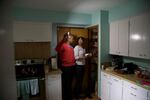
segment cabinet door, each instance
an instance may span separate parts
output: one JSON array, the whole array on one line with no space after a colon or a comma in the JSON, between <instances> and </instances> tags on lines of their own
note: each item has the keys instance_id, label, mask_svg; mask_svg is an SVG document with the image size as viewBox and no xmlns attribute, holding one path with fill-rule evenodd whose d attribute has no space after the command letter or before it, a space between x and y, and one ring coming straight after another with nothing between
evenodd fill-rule
<instances>
[{"instance_id":1,"label":"cabinet door","mask_svg":"<svg viewBox=\"0 0 150 100\"><path fill-rule=\"evenodd\" d=\"M104 100L109 100L109 85L110 87L109 80L109 75L105 73L102 72L101 75L101 99Z\"/></svg>"},{"instance_id":2,"label":"cabinet door","mask_svg":"<svg viewBox=\"0 0 150 100\"><path fill-rule=\"evenodd\" d=\"M150 23L149 19L150 20L147 14L143 14L143 15L136 16L131 18L130 21L130 42L129 51L129 55L133 57L146 58L146 55L147 56L149 56L150 48L150 44L149 46L150 41L149 38L150 40L149 27ZM150 58L148 57L147 58Z\"/></svg>"},{"instance_id":3,"label":"cabinet door","mask_svg":"<svg viewBox=\"0 0 150 100\"><path fill-rule=\"evenodd\" d=\"M119 21L118 25L119 23L118 28L118 34L119 35L118 38L119 36L118 40L119 38L118 43L118 51L119 55L129 56L128 55L128 41L129 27L128 29L129 25L129 21L130 20L127 19L123 20Z\"/></svg>"},{"instance_id":4,"label":"cabinet door","mask_svg":"<svg viewBox=\"0 0 150 100\"><path fill-rule=\"evenodd\" d=\"M108 100L122 100L122 80L118 78L114 77L111 76L111 80L110 89L110 99Z\"/></svg>"},{"instance_id":5,"label":"cabinet door","mask_svg":"<svg viewBox=\"0 0 150 100\"><path fill-rule=\"evenodd\" d=\"M47 92L46 95L47 93L47 100L62 100L62 95L61 90L62 92L61 87L61 76L59 75L49 75L47 79L48 80L46 86L47 84L47 90L46 88Z\"/></svg>"},{"instance_id":6,"label":"cabinet door","mask_svg":"<svg viewBox=\"0 0 150 100\"><path fill-rule=\"evenodd\" d=\"M51 41L52 25L51 23L34 22L22 21L16 21L15 23L14 21L13 28L13 36L14 42L42 42Z\"/></svg>"},{"instance_id":7,"label":"cabinet door","mask_svg":"<svg viewBox=\"0 0 150 100\"><path fill-rule=\"evenodd\" d=\"M149 89L148 96L148 100L150 100L150 91Z\"/></svg>"},{"instance_id":8,"label":"cabinet door","mask_svg":"<svg viewBox=\"0 0 150 100\"><path fill-rule=\"evenodd\" d=\"M138 100L136 96L136 94L135 94L128 89L129 88L124 87L123 90L123 100Z\"/></svg>"},{"instance_id":9,"label":"cabinet door","mask_svg":"<svg viewBox=\"0 0 150 100\"><path fill-rule=\"evenodd\" d=\"M123 100L148 100L147 93L145 97L145 94L144 96L140 93L136 91L132 91L131 89L124 87L123 90Z\"/></svg>"},{"instance_id":10,"label":"cabinet door","mask_svg":"<svg viewBox=\"0 0 150 100\"><path fill-rule=\"evenodd\" d=\"M110 44L109 47L110 45L109 49L110 49L109 53L112 54L118 54L118 22L117 21L115 22L110 23Z\"/></svg>"},{"instance_id":11,"label":"cabinet door","mask_svg":"<svg viewBox=\"0 0 150 100\"><path fill-rule=\"evenodd\" d=\"M130 98L128 100L143 100L148 100L148 90L145 89L141 87L127 81L124 81L123 88L123 97L124 99L122 100L127 100L127 99L126 98L126 97Z\"/></svg>"},{"instance_id":12,"label":"cabinet door","mask_svg":"<svg viewBox=\"0 0 150 100\"><path fill-rule=\"evenodd\" d=\"M127 19L123 20L117 21L116 22L112 22L110 25L110 54L122 55L127 56L128 56L128 41L129 25L129 20Z\"/></svg>"},{"instance_id":13,"label":"cabinet door","mask_svg":"<svg viewBox=\"0 0 150 100\"><path fill-rule=\"evenodd\" d=\"M145 52L144 50L145 54L144 52L144 58L149 59L150 59L150 13L143 15L144 17L144 28L143 37L145 44L144 42L145 45L145 49L144 47Z\"/></svg>"},{"instance_id":14,"label":"cabinet door","mask_svg":"<svg viewBox=\"0 0 150 100\"><path fill-rule=\"evenodd\" d=\"M62 98L61 94L61 90L60 87L61 89L60 84L60 80L56 80L52 82L50 83L52 84L48 84L48 100L61 100L62 99L61 96Z\"/></svg>"}]
</instances>

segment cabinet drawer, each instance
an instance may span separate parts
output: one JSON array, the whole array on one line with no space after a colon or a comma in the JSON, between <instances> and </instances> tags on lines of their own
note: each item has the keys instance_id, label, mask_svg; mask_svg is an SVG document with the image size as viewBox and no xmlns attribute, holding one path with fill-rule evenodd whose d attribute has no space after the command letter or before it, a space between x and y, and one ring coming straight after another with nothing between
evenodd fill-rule
<instances>
[{"instance_id":1,"label":"cabinet drawer","mask_svg":"<svg viewBox=\"0 0 150 100\"><path fill-rule=\"evenodd\" d=\"M128 88L130 90L139 95L142 95L143 97L147 97L148 93L148 90L145 89L141 87L126 81L123 82L124 87Z\"/></svg>"},{"instance_id":2,"label":"cabinet drawer","mask_svg":"<svg viewBox=\"0 0 150 100\"><path fill-rule=\"evenodd\" d=\"M123 100L129 99L127 100L148 100L147 95L146 96L138 93L137 91L133 91L125 87L123 89ZM125 99L125 98L126 98L126 99Z\"/></svg>"},{"instance_id":3,"label":"cabinet drawer","mask_svg":"<svg viewBox=\"0 0 150 100\"><path fill-rule=\"evenodd\" d=\"M119 78L114 76L112 76L110 77L111 81L111 82L119 84L123 85L122 84L122 79Z\"/></svg>"},{"instance_id":4,"label":"cabinet drawer","mask_svg":"<svg viewBox=\"0 0 150 100\"><path fill-rule=\"evenodd\" d=\"M49 81L57 80L61 78L61 75L60 75L54 74L56 75L48 75L47 80L48 78L48 82Z\"/></svg>"}]
</instances>

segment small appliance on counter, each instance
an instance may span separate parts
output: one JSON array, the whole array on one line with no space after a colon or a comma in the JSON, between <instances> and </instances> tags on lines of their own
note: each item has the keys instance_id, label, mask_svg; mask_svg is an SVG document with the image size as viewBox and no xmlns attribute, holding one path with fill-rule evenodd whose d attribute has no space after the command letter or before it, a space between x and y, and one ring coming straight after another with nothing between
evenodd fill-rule
<instances>
[{"instance_id":1,"label":"small appliance on counter","mask_svg":"<svg viewBox=\"0 0 150 100\"><path fill-rule=\"evenodd\" d=\"M137 65L131 62L132 63L124 63L121 67L119 66L115 67L114 70L115 71L118 73L123 74L134 74L135 70L139 67Z\"/></svg>"},{"instance_id":2,"label":"small appliance on counter","mask_svg":"<svg viewBox=\"0 0 150 100\"><path fill-rule=\"evenodd\" d=\"M123 64L123 58L121 56L113 55L112 57L111 66L114 67L120 67L121 68Z\"/></svg>"},{"instance_id":3,"label":"small appliance on counter","mask_svg":"<svg viewBox=\"0 0 150 100\"><path fill-rule=\"evenodd\" d=\"M57 64L57 58L53 56L51 58L50 56L47 60L46 65L49 66L49 70L57 70L58 69Z\"/></svg>"},{"instance_id":4,"label":"small appliance on counter","mask_svg":"<svg viewBox=\"0 0 150 100\"><path fill-rule=\"evenodd\" d=\"M150 69L149 68L139 67L139 68L134 71L136 72L134 72L137 77L139 78L146 79L150 79Z\"/></svg>"}]
</instances>

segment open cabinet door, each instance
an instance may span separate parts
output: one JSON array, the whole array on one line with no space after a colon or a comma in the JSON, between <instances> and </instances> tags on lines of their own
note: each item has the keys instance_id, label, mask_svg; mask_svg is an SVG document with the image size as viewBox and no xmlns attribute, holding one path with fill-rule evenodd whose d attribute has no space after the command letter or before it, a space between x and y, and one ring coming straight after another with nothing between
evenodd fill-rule
<instances>
[{"instance_id":1,"label":"open cabinet door","mask_svg":"<svg viewBox=\"0 0 150 100\"><path fill-rule=\"evenodd\" d=\"M88 36L89 34L88 39L89 39L88 42L89 40L88 48L88 52L91 53L92 53L92 57L88 58L87 64L88 66L88 96L95 95L97 96L98 86L97 88L98 73L98 25L94 25L96 26L88 27Z\"/></svg>"}]
</instances>

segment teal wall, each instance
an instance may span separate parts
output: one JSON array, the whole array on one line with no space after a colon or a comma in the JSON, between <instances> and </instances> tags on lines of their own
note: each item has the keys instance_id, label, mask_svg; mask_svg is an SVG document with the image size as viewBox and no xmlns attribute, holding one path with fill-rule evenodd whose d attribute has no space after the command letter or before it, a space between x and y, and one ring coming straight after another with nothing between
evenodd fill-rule
<instances>
[{"instance_id":1,"label":"teal wall","mask_svg":"<svg viewBox=\"0 0 150 100\"><path fill-rule=\"evenodd\" d=\"M92 15L92 25L99 25L100 23L101 13L100 15L100 10L97 10L93 12Z\"/></svg>"},{"instance_id":2,"label":"teal wall","mask_svg":"<svg viewBox=\"0 0 150 100\"><path fill-rule=\"evenodd\" d=\"M56 53L55 48L57 44L57 25L58 24L54 23L52 25L52 34L51 41L52 39L51 44L51 56L56 56Z\"/></svg>"},{"instance_id":3,"label":"teal wall","mask_svg":"<svg viewBox=\"0 0 150 100\"><path fill-rule=\"evenodd\" d=\"M127 62L131 62L132 60L132 62L137 64L138 65L142 67L149 68L150 68L150 60L137 58L128 57L124 57L124 62L126 63Z\"/></svg>"},{"instance_id":4,"label":"teal wall","mask_svg":"<svg viewBox=\"0 0 150 100\"><path fill-rule=\"evenodd\" d=\"M121 19L137 15L141 13L146 12L150 10L150 0L130 0L130 1L122 5L118 5L120 6L114 8L110 10L109 11L109 22L110 22Z\"/></svg>"},{"instance_id":5,"label":"teal wall","mask_svg":"<svg viewBox=\"0 0 150 100\"><path fill-rule=\"evenodd\" d=\"M111 22L117 20L122 19L133 16L146 12L150 11L150 0L131 0L131 1L123 5L117 6L119 7L114 8L109 11L109 22ZM133 62L139 65L145 67L149 67L150 69L150 60L141 59L129 57L124 57L124 62Z\"/></svg>"},{"instance_id":6,"label":"teal wall","mask_svg":"<svg viewBox=\"0 0 150 100\"><path fill-rule=\"evenodd\" d=\"M109 18L108 14L109 16L108 12L109 13L108 11L100 10L96 10L96 11L92 13L92 25L96 25L100 26L98 28L98 38L99 36L98 41L99 48L98 51L99 49L98 59L99 57L98 61L99 59L98 64L98 95L100 98L101 91L100 86L101 80L100 75L101 69L100 67L102 63L108 61L109 59L109 54L108 56L109 50L109 27L108 16Z\"/></svg>"},{"instance_id":7,"label":"teal wall","mask_svg":"<svg viewBox=\"0 0 150 100\"><path fill-rule=\"evenodd\" d=\"M52 25L52 36L51 41L52 39L51 44L51 56L55 56L56 55L55 48L57 44L57 26L61 24L78 26L82 26L82 27L84 26L91 25L92 17L92 15L90 14L71 13L67 12L56 12L45 10L32 9L18 8L14 8L13 11L14 20L21 21L31 21L50 22L54 23Z\"/></svg>"},{"instance_id":8,"label":"teal wall","mask_svg":"<svg viewBox=\"0 0 150 100\"><path fill-rule=\"evenodd\" d=\"M109 60L109 54L108 56L109 50L109 24L108 20L109 16L109 12L108 11L100 10L96 10L96 11L92 13L92 25L99 25L99 33L98 31L99 37L99 44L100 50L99 48L100 54L99 53L100 58L100 62L102 63Z\"/></svg>"},{"instance_id":9,"label":"teal wall","mask_svg":"<svg viewBox=\"0 0 150 100\"><path fill-rule=\"evenodd\" d=\"M100 10L97 10L93 12L92 15L92 25L98 25L98 38L99 36L98 41L98 51L99 49L98 56L98 96L100 97L101 92L99 91L101 91L100 88L101 79L100 78L100 70L101 72L100 68L101 58L100 59L101 55L100 57L101 53L100 51L101 41L101 36L100 23L101 19L100 21L101 15Z\"/></svg>"},{"instance_id":10,"label":"teal wall","mask_svg":"<svg viewBox=\"0 0 150 100\"><path fill-rule=\"evenodd\" d=\"M101 29L100 27L101 31L101 63L109 61L110 58L109 53L109 24L108 19L109 15L108 11L101 11Z\"/></svg>"},{"instance_id":11,"label":"teal wall","mask_svg":"<svg viewBox=\"0 0 150 100\"><path fill-rule=\"evenodd\" d=\"M13 12L14 18L15 20L30 21L47 21L55 23L60 23L75 24L82 24L87 25L91 24L91 15L89 14L72 13L66 12L56 12L45 10L30 9L18 8L14 8Z\"/></svg>"}]
</instances>

